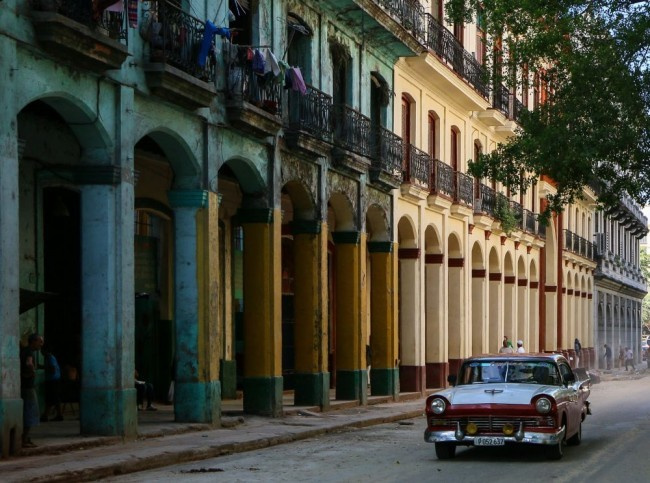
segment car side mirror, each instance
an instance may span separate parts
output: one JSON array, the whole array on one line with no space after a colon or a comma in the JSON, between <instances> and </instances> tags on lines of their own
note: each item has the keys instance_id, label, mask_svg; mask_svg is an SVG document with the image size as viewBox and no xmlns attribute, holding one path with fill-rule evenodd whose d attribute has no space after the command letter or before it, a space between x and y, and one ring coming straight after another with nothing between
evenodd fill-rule
<instances>
[{"instance_id":1,"label":"car side mirror","mask_svg":"<svg viewBox=\"0 0 650 483\"><path fill-rule=\"evenodd\" d=\"M455 375L448 375L447 378L448 383L452 386L455 386L457 381L457 376Z\"/></svg>"}]
</instances>

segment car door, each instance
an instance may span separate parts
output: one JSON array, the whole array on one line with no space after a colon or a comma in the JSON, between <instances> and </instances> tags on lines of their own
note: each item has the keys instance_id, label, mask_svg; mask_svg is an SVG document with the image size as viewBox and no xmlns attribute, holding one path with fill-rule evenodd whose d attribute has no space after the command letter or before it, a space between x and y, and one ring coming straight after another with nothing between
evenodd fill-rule
<instances>
[{"instance_id":1,"label":"car door","mask_svg":"<svg viewBox=\"0 0 650 483\"><path fill-rule=\"evenodd\" d=\"M576 384L575 377L568 363L561 362L558 364L563 383L562 398L564 402L567 419L567 426L566 437L569 438L578 430L581 416L581 400L579 391Z\"/></svg>"}]
</instances>

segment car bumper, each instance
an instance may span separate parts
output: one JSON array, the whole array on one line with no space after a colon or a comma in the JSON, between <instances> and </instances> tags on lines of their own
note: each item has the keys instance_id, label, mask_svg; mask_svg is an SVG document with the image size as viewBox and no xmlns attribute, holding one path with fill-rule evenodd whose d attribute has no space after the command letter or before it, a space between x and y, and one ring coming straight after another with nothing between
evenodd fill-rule
<instances>
[{"instance_id":1,"label":"car bumper","mask_svg":"<svg viewBox=\"0 0 650 483\"><path fill-rule=\"evenodd\" d=\"M512 436L498 435L498 437L502 437L506 443L523 443L545 445L553 445L558 444L560 440L564 438L565 428L561 428L556 432L546 432L524 431L522 435ZM436 443L443 442L456 443L460 445L474 445L474 436L464 435L458 435L456 431L452 430L440 431L431 431L427 429L424 433L424 438L425 442Z\"/></svg>"}]
</instances>

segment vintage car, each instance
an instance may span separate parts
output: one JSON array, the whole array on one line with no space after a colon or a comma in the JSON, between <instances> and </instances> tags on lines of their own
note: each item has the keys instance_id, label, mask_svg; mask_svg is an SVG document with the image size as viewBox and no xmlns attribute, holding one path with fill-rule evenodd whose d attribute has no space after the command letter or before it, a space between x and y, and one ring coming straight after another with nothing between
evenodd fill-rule
<instances>
[{"instance_id":1,"label":"vintage car","mask_svg":"<svg viewBox=\"0 0 650 483\"><path fill-rule=\"evenodd\" d=\"M500 446L513 443L543 445L548 457L552 459L559 459L563 456L563 444L578 445L581 441L582 422L590 412L588 399L591 384L585 369L572 370L566 358L559 354L505 354L476 356L464 360L457 376L450 375L448 379L453 387L431 394L426 401L427 428L424 434L424 441L434 443L438 459L448 459L454 457L457 446Z\"/></svg>"}]
</instances>

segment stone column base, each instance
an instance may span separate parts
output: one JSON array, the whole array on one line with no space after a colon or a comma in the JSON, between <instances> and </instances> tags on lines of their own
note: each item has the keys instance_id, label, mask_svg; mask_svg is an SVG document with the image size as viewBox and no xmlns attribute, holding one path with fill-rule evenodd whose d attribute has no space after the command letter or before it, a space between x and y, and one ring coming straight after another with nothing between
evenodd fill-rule
<instances>
[{"instance_id":1,"label":"stone column base","mask_svg":"<svg viewBox=\"0 0 650 483\"><path fill-rule=\"evenodd\" d=\"M336 400L358 400L363 405L367 404L367 386L368 382L366 370L355 370L351 371L337 371L336 378Z\"/></svg>"},{"instance_id":2,"label":"stone column base","mask_svg":"<svg viewBox=\"0 0 650 483\"><path fill-rule=\"evenodd\" d=\"M80 426L82 434L91 435L137 437L137 397L135 387L121 390L89 388L82 387L80 398Z\"/></svg>"},{"instance_id":3,"label":"stone column base","mask_svg":"<svg viewBox=\"0 0 650 483\"><path fill-rule=\"evenodd\" d=\"M266 416L279 417L283 415L283 404L282 400L283 392L283 378L281 377L254 377L244 378L243 385L244 394L243 398L244 412L248 414L257 414Z\"/></svg>"},{"instance_id":4,"label":"stone column base","mask_svg":"<svg viewBox=\"0 0 650 483\"><path fill-rule=\"evenodd\" d=\"M220 381L194 382L182 382L176 381L174 388L174 406L175 420L178 422L193 422L219 425L220 421L221 388Z\"/></svg>"},{"instance_id":5,"label":"stone column base","mask_svg":"<svg viewBox=\"0 0 650 483\"><path fill-rule=\"evenodd\" d=\"M371 368L370 373L370 378L371 394L374 396L391 396L395 398L399 396L400 389L399 372L398 368L386 369L379 369Z\"/></svg>"},{"instance_id":6,"label":"stone column base","mask_svg":"<svg viewBox=\"0 0 650 483\"><path fill-rule=\"evenodd\" d=\"M23 399L0 399L0 427L2 431L0 442L0 453L3 459L19 452L21 448L21 442L23 427Z\"/></svg>"},{"instance_id":7,"label":"stone column base","mask_svg":"<svg viewBox=\"0 0 650 483\"><path fill-rule=\"evenodd\" d=\"M450 372L449 367L449 363L445 362L441 362L437 363L426 363L426 388L444 388L448 386L447 378Z\"/></svg>"},{"instance_id":8,"label":"stone column base","mask_svg":"<svg viewBox=\"0 0 650 483\"><path fill-rule=\"evenodd\" d=\"M327 371L323 373L307 373L294 375L295 386L294 405L320 406L324 410L329 408L329 393L330 375Z\"/></svg>"},{"instance_id":9,"label":"stone column base","mask_svg":"<svg viewBox=\"0 0 650 483\"><path fill-rule=\"evenodd\" d=\"M426 372L424 366L409 366L403 365L399 367L400 381L400 390L403 392L424 392L426 384Z\"/></svg>"}]
</instances>

